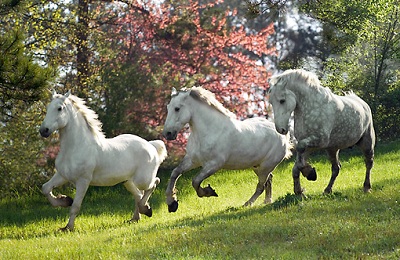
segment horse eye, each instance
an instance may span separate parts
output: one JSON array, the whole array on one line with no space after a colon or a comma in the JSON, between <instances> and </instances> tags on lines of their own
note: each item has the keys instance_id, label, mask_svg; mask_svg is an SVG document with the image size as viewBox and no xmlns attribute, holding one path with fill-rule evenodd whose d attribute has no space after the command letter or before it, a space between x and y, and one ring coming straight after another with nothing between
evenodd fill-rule
<instances>
[{"instance_id":1,"label":"horse eye","mask_svg":"<svg viewBox=\"0 0 400 260\"><path fill-rule=\"evenodd\" d=\"M285 100L283 99L279 101L281 103L279 104L284 104L285 102Z\"/></svg>"},{"instance_id":2,"label":"horse eye","mask_svg":"<svg viewBox=\"0 0 400 260\"><path fill-rule=\"evenodd\" d=\"M62 107L60 107L59 106L58 111L62 111Z\"/></svg>"},{"instance_id":3,"label":"horse eye","mask_svg":"<svg viewBox=\"0 0 400 260\"><path fill-rule=\"evenodd\" d=\"M180 108L179 107L175 107L175 111L178 112L180 111Z\"/></svg>"}]
</instances>

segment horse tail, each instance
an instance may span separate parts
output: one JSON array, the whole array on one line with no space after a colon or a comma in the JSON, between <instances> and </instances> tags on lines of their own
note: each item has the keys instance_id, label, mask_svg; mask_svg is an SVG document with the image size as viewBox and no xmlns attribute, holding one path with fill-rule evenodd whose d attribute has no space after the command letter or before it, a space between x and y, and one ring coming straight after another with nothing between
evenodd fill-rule
<instances>
[{"instance_id":1,"label":"horse tail","mask_svg":"<svg viewBox=\"0 0 400 260\"><path fill-rule=\"evenodd\" d=\"M156 148L158 156L160 163L164 161L166 159L167 155L167 150L165 145L163 141L159 140L158 140L149 141L149 143L153 145Z\"/></svg>"},{"instance_id":2,"label":"horse tail","mask_svg":"<svg viewBox=\"0 0 400 260\"><path fill-rule=\"evenodd\" d=\"M292 151L294 147L294 142L293 144L292 139L289 131L283 138L284 139L284 143L286 151L285 154L284 159L289 159L292 155Z\"/></svg>"}]
</instances>

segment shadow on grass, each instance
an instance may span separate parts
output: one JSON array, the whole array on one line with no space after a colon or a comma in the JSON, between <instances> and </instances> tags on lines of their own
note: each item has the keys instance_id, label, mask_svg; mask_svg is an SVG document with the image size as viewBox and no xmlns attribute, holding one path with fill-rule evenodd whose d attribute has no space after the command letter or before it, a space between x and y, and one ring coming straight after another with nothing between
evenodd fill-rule
<instances>
[{"instance_id":1,"label":"shadow on grass","mask_svg":"<svg viewBox=\"0 0 400 260\"><path fill-rule=\"evenodd\" d=\"M32 197L23 197L19 199L4 200L0 201L0 224L3 226L13 226L22 227L27 224L41 221L42 220L55 220L60 223L60 226L65 225L69 214L69 208L53 208L44 196L38 193ZM134 208L134 201L132 195L121 185L117 185L113 187L90 187L82 204L81 213L86 215L99 216L105 213L125 215L128 220L131 216ZM279 198L269 206L249 208L229 208L208 217L205 221L211 221L217 219L224 219L248 217L257 214L264 214L273 210L277 211L298 206L302 202L317 200L325 201L330 200L339 201L348 199L347 190L343 193L335 192L330 195L313 195L307 194L307 200L302 200L297 196L293 194L287 194ZM155 210L160 209L165 202L165 190L170 177L171 169L158 172L161 182L155 191L150 200L151 207ZM192 177L196 174L198 170L194 170L183 175L178 183L180 187L179 197L192 196L196 196L190 184ZM389 185L395 185L399 186L400 180L396 179L391 179L373 183L373 192ZM358 148L342 151L341 158L345 159L355 156L361 156ZM389 147L385 146L376 151L378 156L389 152L393 152L393 149L398 148L398 144L392 143ZM204 218L197 220L192 217L182 220L192 226L202 225ZM323 153L317 154L316 159L326 163L327 160ZM283 162L283 165L292 165L293 159ZM179 223L173 224L167 222L166 225L172 227L180 225ZM359 189L360 194L364 193Z\"/></svg>"}]
</instances>

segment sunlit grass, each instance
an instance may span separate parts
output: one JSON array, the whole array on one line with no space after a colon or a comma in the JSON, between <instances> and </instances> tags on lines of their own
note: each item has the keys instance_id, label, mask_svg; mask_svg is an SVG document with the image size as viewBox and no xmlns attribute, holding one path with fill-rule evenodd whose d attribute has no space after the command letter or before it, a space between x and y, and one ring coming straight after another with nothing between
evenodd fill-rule
<instances>
[{"instance_id":1,"label":"sunlit grass","mask_svg":"<svg viewBox=\"0 0 400 260\"><path fill-rule=\"evenodd\" d=\"M58 228L65 226L68 219L68 209L53 208L39 192L35 197L15 200L3 200L0 204L0 259L188 259L251 259L260 258L299 259L336 259L340 258L383 259L398 259L400 255L400 175L400 143L394 142L378 146L372 177L372 191L369 195L362 192L365 170L362 155L357 149L344 151L341 155L342 170L333 188L333 195L321 195L330 178L330 167L323 153L314 155L311 161L317 170L318 178L316 182L310 182L301 177L302 186L306 189L307 199L301 200L293 194L293 183L291 175L292 159L280 165L274 174L273 185L274 204L263 205L264 194L250 209L241 207L254 192L257 179L253 171L221 171L206 180L203 185L210 183L220 197L198 198L191 185L191 179L197 171L185 174L177 182L179 205L177 213L168 213L164 192L171 171L160 172L161 183L151 199L153 218L143 217L139 223L129 224L124 221L131 218L133 210L133 197L121 186L106 188L90 188L84 200L81 212L76 221L75 233L58 233Z\"/></svg>"}]
</instances>

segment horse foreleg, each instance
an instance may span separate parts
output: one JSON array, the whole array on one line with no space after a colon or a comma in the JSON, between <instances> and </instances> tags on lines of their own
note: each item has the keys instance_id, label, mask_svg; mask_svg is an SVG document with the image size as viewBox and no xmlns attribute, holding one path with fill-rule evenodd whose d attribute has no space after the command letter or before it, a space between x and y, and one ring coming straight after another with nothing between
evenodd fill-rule
<instances>
[{"instance_id":1,"label":"horse foreleg","mask_svg":"<svg viewBox=\"0 0 400 260\"><path fill-rule=\"evenodd\" d=\"M300 173L302 168L303 170L305 163L305 159L303 153L300 153L298 150L297 153L296 161L292 169L292 175L294 183L294 193L297 195L305 196L303 194L303 189L301 188L300 179Z\"/></svg>"},{"instance_id":2,"label":"horse foreleg","mask_svg":"<svg viewBox=\"0 0 400 260\"><path fill-rule=\"evenodd\" d=\"M75 219L80 210L83 199L86 193L89 186L90 181L85 179L81 179L77 181L76 186L76 193L75 197L71 206L70 213L69 221L65 227L60 229L62 231L73 231Z\"/></svg>"},{"instance_id":3,"label":"horse foreleg","mask_svg":"<svg viewBox=\"0 0 400 260\"><path fill-rule=\"evenodd\" d=\"M166 204L167 202L169 212L175 212L178 208L178 201L176 193L177 192L176 187L176 183L179 177L185 172L193 168L193 165L191 159L187 156L185 156L182 162L172 171L167 187L165 194L166 194Z\"/></svg>"},{"instance_id":4,"label":"horse foreleg","mask_svg":"<svg viewBox=\"0 0 400 260\"><path fill-rule=\"evenodd\" d=\"M208 168L206 167L201 170L199 174L195 176L192 180L192 185L196 191L198 196L201 197L207 197L214 196L218 197L218 196L214 189L210 187L210 183L207 187L203 188L200 186L203 180L214 174L217 170L217 168Z\"/></svg>"},{"instance_id":5,"label":"horse foreleg","mask_svg":"<svg viewBox=\"0 0 400 260\"><path fill-rule=\"evenodd\" d=\"M53 188L58 187L68 182L68 181L59 174L56 172L51 179L42 186L42 193L46 196L53 207L57 207L59 206L63 207L67 207L71 206L73 202L72 198L65 195L60 194L56 197L57 196L54 196L52 192Z\"/></svg>"},{"instance_id":6,"label":"horse foreleg","mask_svg":"<svg viewBox=\"0 0 400 260\"><path fill-rule=\"evenodd\" d=\"M332 174L329 182L327 187L325 188L324 193L329 194L332 192L332 188L337 177L339 173L341 166L340 162L339 161L339 150L327 150L327 153L332 166L331 168L332 172Z\"/></svg>"}]
</instances>

